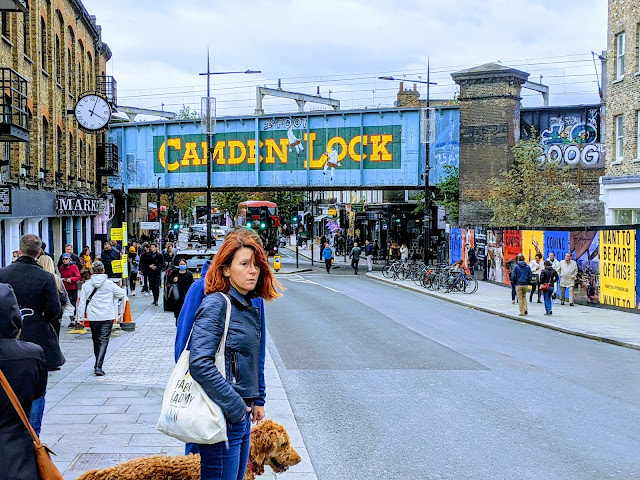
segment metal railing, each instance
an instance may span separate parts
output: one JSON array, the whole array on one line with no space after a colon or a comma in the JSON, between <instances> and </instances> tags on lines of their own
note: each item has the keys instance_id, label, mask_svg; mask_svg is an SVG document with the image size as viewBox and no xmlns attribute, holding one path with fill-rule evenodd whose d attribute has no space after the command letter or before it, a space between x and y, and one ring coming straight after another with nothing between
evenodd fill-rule
<instances>
[{"instance_id":1,"label":"metal railing","mask_svg":"<svg viewBox=\"0 0 640 480\"><path fill-rule=\"evenodd\" d=\"M105 96L107 100L111 105L113 107L117 106L117 82L113 76L97 76L96 84L96 88L97 92Z\"/></svg>"},{"instance_id":2,"label":"metal railing","mask_svg":"<svg viewBox=\"0 0 640 480\"><path fill-rule=\"evenodd\" d=\"M114 176L119 174L119 158L117 145L111 143L97 144L97 174L105 176Z\"/></svg>"},{"instance_id":3,"label":"metal railing","mask_svg":"<svg viewBox=\"0 0 640 480\"><path fill-rule=\"evenodd\" d=\"M0 87L2 91L0 98L0 141L29 141L29 131L27 101L27 93L28 81L11 68L0 68Z\"/></svg>"}]
</instances>

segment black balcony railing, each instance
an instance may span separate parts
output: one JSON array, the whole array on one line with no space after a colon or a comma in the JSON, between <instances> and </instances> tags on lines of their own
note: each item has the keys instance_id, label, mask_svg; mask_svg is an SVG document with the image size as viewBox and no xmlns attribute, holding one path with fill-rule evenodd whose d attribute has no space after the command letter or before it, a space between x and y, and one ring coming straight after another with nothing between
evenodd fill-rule
<instances>
[{"instance_id":1,"label":"black balcony railing","mask_svg":"<svg viewBox=\"0 0 640 480\"><path fill-rule=\"evenodd\" d=\"M111 143L97 144L97 174L104 176L115 176L119 174L119 162L118 149L117 145Z\"/></svg>"},{"instance_id":2,"label":"black balcony railing","mask_svg":"<svg viewBox=\"0 0 640 480\"><path fill-rule=\"evenodd\" d=\"M97 76L96 87L97 92L105 96L107 100L111 105L113 107L117 106L117 82L113 76Z\"/></svg>"},{"instance_id":3,"label":"black balcony railing","mask_svg":"<svg viewBox=\"0 0 640 480\"><path fill-rule=\"evenodd\" d=\"M28 83L26 79L10 68L0 68L0 88L2 92L0 100L0 141L5 142L29 141L29 131L27 105L27 91Z\"/></svg>"}]
</instances>

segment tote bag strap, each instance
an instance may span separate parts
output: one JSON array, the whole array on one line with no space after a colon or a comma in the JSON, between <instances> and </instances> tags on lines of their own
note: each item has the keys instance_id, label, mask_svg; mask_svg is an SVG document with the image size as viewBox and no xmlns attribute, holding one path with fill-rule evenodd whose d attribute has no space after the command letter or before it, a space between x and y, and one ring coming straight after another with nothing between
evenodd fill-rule
<instances>
[{"instance_id":1,"label":"tote bag strap","mask_svg":"<svg viewBox=\"0 0 640 480\"><path fill-rule=\"evenodd\" d=\"M8 381L0 368L0 383L12 404L22 421L26 428L29 432L35 444L39 446L40 442L38 436L32 427L20 403Z\"/></svg>"},{"instance_id":2,"label":"tote bag strap","mask_svg":"<svg viewBox=\"0 0 640 480\"><path fill-rule=\"evenodd\" d=\"M217 350L216 349L216 353L220 351L224 351L226 343L226 339L230 322L230 318L231 312L232 307L230 298L225 294L221 292L218 292L225 298L227 306L226 311L224 332ZM192 326L191 330L184 348L183 351L187 349L189 345L194 326ZM194 323L195 326L195 320Z\"/></svg>"}]
</instances>

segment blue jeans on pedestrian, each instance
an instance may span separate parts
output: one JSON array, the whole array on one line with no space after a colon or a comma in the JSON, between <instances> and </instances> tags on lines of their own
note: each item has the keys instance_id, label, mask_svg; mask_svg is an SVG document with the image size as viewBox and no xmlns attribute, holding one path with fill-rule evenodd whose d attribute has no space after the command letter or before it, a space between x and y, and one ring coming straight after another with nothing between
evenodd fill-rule
<instances>
[{"instance_id":1,"label":"blue jeans on pedestrian","mask_svg":"<svg viewBox=\"0 0 640 480\"><path fill-rule=\"evenodd\" d=\"M39 436L40 436L42 422L45 406L45 400L46 390L42 397L33 400L31 408L29 421L32 427Z\"/></svg>"},{"instance_id":2,"label":"blue jeans on pedestrian","mask_svg":"<svg viewBox=\"0 0 640 480\"><path fill-rule=\"evenodd\" d=\"M552 310L552 297L554 290L552 286L548 291L543 292L544 300L544 304L546 312L548 315Z\"/></svg>"},{"instance_id":3,"label":"blue jeans on pedestrian","mask_svg":"<svg viewBox=\"0 0 640 480\"><path fill-rule=\"evenodd\" d=\"M250 452L251 422L249 413L240 423L227 423L227 432L228 442L222 442L211 445L199 445L201 460L201 480L243 480Z\"/></svg>"}]
</instances>

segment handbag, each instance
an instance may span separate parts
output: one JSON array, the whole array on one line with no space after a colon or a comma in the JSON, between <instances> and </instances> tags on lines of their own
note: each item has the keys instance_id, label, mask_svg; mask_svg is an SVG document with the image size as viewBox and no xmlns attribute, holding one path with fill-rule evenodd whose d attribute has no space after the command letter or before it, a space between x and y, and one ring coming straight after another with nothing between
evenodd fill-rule
<instances>
[{"instance_id":1,"label":"handbag","mask_svg":"<svg viewBox=\"0 0 640 480\"><path fill-rule=\"evenodd\" d=\"M180 296L179 290L177 284L172 284L170 287L168 294L168 298L175 302L179 302Z\"/></svg>"},{"instance_id":2,"label":"handbag","mask_svg":"<svg viewBox=\"0 0 640 480\"><path fill-rule=\"evenodd\" d=\"M193 326L185 347L175 366L163 396L162 409L157 425L158 430L185 443L212 444L227 441L227 427L224 415L221 408L209 398L200 385L192 378L189 368L190 353L188 349ZM215 355L215 365L222 376L226 379L225 358L225 347L231 312L231 302L228 296L222 293L225 299L227 306L224 331Z\"/></svg>"},{"instance_id":3,"label":"handbag","mask_svg":"<svg viewBox=\"0 0 640 480\"><path fill-rule=\"evenodd\" d=\"M549 283L542 283L539 288L541 292L546 292L550 290L551 286L551 284Z\"/></svg>"},{"instance_id":4,"label":"handbag","mask_svg":"<svg viewBox=\"0 0 640 480\"><path fill-rule=\"evenodd\" d=\"M33 429L28 420L25 413L8 381L0 369L0 382L7 396L10 400L26 428L30 434L33 440L38 471L41 480L63 480L63 477L51 459L50 454L55 454L48 446L42 443Z\"/></svg>"}]
</instances>

